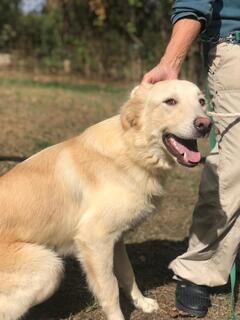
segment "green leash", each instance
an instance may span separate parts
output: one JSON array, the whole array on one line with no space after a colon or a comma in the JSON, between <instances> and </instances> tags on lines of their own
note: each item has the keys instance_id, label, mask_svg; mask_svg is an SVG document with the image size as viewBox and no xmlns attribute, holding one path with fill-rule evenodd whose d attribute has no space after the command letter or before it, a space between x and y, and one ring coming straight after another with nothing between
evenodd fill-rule
<instances>
[{"instance_id":1,"label":"green leash","mask_svg":"<svg viewBox=\"0 0 240 320\"><path fill-rule=\"evenodd\" d=\"M231 292L231 314L232 315L228 316L228 320L238 320L237 315L235 311L235 294L236 276L236 263L234 263L231 269L230 274ZM216 140L214 130L214 125L210 133L210 145L211 149L213 149L216 143ZM207 82L206 81L205 88L205 94L207 101L208 106L208 110L212 110L211 105L210 99L209 90Z\"/></svg>"},{"instance_id":2,"label":"green leash","mask_svg":"<svg viewBox=\"0 0 240 320\"><path fill-rule=\"evenodd\" d=\"M230 320L238 320L237 313L236 315L235 308L235 293L236 275L236 263L234 263L231 270L230 274L231 292L231 316L227 318Z\"/></svg>"}]
</instances>

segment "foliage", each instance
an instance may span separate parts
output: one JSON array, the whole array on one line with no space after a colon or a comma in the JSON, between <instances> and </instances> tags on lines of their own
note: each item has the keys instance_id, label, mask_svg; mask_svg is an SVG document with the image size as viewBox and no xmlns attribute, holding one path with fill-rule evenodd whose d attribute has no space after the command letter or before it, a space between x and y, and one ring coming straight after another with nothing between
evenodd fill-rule
<instances>
[{"instance_id":1,"label":"foliage","mask_svg":"<svg viewBox=\"0 0 240 320\"><path fill-rule=\"evenodd\" d=\"M0 24L2 31L0 37L0 49L11 50L15 49L26 57L35 57L42 67L53 71L62 70L64 60L69 60L73 71L89 77L124 79L139 79L144 70L148 69L159 60L169 36L171 27L170 18L172 0L125 0L121 1L109 0L48 0L46 5L41 14L32 13L27 15L19 14L19 0L10 1L1 0L0 11L6 10L9 14L2 18L0 14ZM15 6L8 4L15 2ZM9 40L14 39L14 43Z\"/></svg>"},{"instance_id":2,"label":"foliage","mask_svg":"<svg viewBox=\"0 0 240 320\"><path fill-rule=\"evenodd\" d=\"M20 6L20 0L1 0L0 5L0 50L6 46L8 47L12 47L12 43L16 38L17 34L16 29L17 31L18 20L20 13L19 4Z\"/></svg>"}]
</instances>

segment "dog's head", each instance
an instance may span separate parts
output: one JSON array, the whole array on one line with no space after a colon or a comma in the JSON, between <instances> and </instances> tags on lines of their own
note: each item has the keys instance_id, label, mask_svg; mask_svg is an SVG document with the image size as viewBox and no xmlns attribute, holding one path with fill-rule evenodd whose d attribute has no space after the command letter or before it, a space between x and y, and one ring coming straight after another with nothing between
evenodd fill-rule
<instances>
[{"instance_id":1,"label":"dog's head","mask_svg":"<svg viewBox=\"0 0 240 320\"><path fill-rule=\"evenodd\" d=\"M196 165L201 161L201 156L197 148L197 138L205 137L209 134L211 127L211 123L209 119L205 114L205 99L199 88L191 82L180 80L168 80L159 82L153 85L149 84L142 84L134 89L129 100L124 106L121 113L122 126L126 130L133 130L141 132L152 147L157 148L164 149L178 162L183 165L191 167Z\"/></svg>"}]
</instances>

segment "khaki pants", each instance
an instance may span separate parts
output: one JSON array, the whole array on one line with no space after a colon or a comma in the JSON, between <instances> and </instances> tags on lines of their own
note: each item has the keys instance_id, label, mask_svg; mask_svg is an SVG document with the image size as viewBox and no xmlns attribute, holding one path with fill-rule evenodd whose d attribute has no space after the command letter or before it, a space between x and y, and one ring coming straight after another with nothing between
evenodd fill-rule
<instances>
[{"instance_id":1,"label":"khaki pants","mask_svg":"<svg viewBox=\"0 0 240 320\"><path fill-rule=\"evenodd\" d=\"M240 118L215 118L214 124L219 131L217 138L218 144L211 152L207 159L202 175L199 192L199 199L194 210L188 251L174 260L170 265L170 267L176 275L200 285L216 286L225 284L228 280L230 270L235 259L240 241L240 122ZM231 44L223 43L218 45L209 52L209 68L208 77L209 85L214 111L222 113L231 113L240 112L240 45L236 44Z\"/></svg>"}]
</instances>

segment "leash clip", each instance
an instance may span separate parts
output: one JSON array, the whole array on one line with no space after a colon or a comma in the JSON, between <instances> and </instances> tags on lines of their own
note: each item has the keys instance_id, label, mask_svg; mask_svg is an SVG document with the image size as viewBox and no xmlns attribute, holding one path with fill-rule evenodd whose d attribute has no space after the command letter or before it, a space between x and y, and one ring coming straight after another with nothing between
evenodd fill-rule
<instances>
[{"instance_id":1,"label":"leash clip","mask_svg":"<svg viewBox=\"0 0 240 320\"><path fill-rule=\"evenodd\" d=\"M220 42L228 42L234 44L240 43L240 31L237 31L229 33L229 35L224 38L220 38L219 41Z\"/></svg>"}]
</instances>

